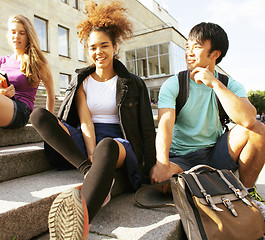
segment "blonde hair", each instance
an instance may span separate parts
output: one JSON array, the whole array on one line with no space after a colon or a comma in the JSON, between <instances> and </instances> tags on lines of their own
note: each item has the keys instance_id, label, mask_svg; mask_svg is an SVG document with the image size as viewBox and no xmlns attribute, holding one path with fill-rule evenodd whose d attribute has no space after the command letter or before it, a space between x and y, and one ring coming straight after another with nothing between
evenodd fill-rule
<instances>
[{"instance_id":1,"label":"blonde hair","mask_svg":"<svg viewBox=\"0 0 265 240\"><path fill-rule=\"evenodd\" d=\"M38 85L41 81L46 82L48 78L47 69L48 68L46 59L39 45L39 40L37 36L37 34L33 25L30 20L26 17L22 15L19 15L9 18L8 25L12 23L19 23L23 24L24 27L27 35L28 41L28 45L26 50L22 57L21 61L21 65L20 69L22 73L26 76L30 85L34 86Z\"/></svg>"},{"instance_id":2,"label":"blonde hair","mask_svg":"<svg viewBox=\"0 0 265 240\"><path fill-rule=\"evenodd\" d=\"M127 14L126 16L127 9L123 7L123 3L116 0L112 1L106 0L98 4L91 0L86 0L85 5L85 9L87 17L84 21L80 22L77 26L78 32L81 42L85 42L84 43L87 50L87 41L91 32L96 31L100 31L104 32L109 36L111 40L113 45L120 43L124 40L130 38L133 34L133 28L132 24L129 20Z\"/></svg>"}]
</instances>

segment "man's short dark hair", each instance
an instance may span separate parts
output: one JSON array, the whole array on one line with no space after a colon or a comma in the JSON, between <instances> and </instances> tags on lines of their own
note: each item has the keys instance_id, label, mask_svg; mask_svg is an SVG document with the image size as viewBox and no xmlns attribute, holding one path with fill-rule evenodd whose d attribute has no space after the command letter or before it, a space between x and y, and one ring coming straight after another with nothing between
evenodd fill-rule
<instances>
[{"instance_id":1,"label":"man's short dark hair","mask_svg":"<svg viewBox=\"0 0 265 240\"><path fill-rule=\"evenodd\" d=\"M189 39L192 40L196 40L198 43L203 44L206 40L210 40L211 42L211 49L209 54L216 50L220 50L221 51L221 55L217 58L216 63L216 64L220 63L223 57L225 56L229 46L229 43L228 38L226 32L218 25L213 23L209 23L203 22L192 28L189 34Z\"/></svg>"}]
</instances>

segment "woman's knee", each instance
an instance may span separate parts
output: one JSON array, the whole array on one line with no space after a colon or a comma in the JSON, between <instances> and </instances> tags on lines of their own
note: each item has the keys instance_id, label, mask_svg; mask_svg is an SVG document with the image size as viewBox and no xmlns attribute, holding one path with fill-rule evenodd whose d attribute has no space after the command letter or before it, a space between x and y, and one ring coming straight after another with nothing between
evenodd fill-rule
<instances>
[{"instance_id":1,"label":"woman's knee","mask_svg":"<svg viewBox=\"0 0 265 240\"><path fill-rule=\"evenodd\" d=\"M93 162L92 167L95 168L95 166L100 166L105 168L106 167L115 168L119 157L119 147L116 141L111 138L107 137L109 138L105 138L98 143L93 154L92 159L93 157Z\"/></svg>"},{"instance_id":2,"label":"woman's knee","mask_svg":"<svg viewBox=\"0 0 265 240\"><path fill-rule=\"evenodd\" d=\"M118 143L113 139L109 137L107 137L105 138L98 143L97 148L100 149L101 149L108 152L110 151L114 151L119 149Z\"/></svg>"},{"instance_id":3,"label":"woman's knee","mask_svg":"<svg viewBox=\"0 0 265 240\"><path fill-rule=\"evenodd\" d=\"M50 117L48 116L52 115L54 117L50 112L43 108L38 108L32 112L30 116L30 122L35 126L39 126L46 123Z\"/></svg>"},{"instance_id":4,"label":"woman's knee","mask_svg":"<svg viewBox=\"0 0 265 240\"><path fill-rule=\"evenodd\" d=\"M124 162L126 155L126 151L123 145L119 142L109 137L107 137L105 138L99 142L95 150L96 154L100 153L103 158L108 159L113 159L117 160L117 164L116 166L117 168L121 168L124 164ZM111 158L109 157L112 156Z\"/></svg>"},{"instance_id":5,"label":"woman's knee","mask_svg":"<svg viewBox=\"0 0 265 240\"><path fill-rule=\"evenodd\" d=\"M0 122L0 126L5 126L9 124L13 118L14 112L14 104L12 100L7 97L0 95L0 105L1 113Z\"/></svg>"}]
</instances>

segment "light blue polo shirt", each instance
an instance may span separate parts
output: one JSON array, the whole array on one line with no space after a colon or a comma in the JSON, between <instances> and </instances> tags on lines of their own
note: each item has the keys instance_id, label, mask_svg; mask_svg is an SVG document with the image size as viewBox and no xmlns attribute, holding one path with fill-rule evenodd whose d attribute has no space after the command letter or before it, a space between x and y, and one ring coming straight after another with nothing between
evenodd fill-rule
<instances>
[{"instance_id":1,"label":"light blue polo shirt","mask_svg":"<svg viewBox=\"0 0 265 240\"><path fill-rule=\"evenodd\" d=\"M174 125L172 137L172 144L169 150L177 155L185 155L191 152L201 149L214 146L218 139L222 133L222 126L219 117L219 112L217 104L216 97L214 90L203 84L199 84L190 79L189 80L189 95L186 103L181 110ZM175 109L176 99L178 95L179 91L178 75L175 75L164 82L159 93L158 108L171 108ZM230 78L229 78L227 87L236 95L239 97L248 97L242 84ZM217 78L218 74L215 70L215 77Z\"/></svg>"}]
</instances>

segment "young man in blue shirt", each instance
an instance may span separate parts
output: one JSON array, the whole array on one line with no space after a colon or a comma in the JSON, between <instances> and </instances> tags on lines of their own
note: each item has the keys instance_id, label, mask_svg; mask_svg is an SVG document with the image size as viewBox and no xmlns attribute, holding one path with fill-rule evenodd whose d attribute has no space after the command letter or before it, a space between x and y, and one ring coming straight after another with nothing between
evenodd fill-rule
<instances>
[{"instance_id":1,"label":"young man in blue shirt","mask_svg":"<svg viewBox=\"0 0 265 240\"><path fill-rule=\"evenodd\" d=\"M263 199L257 193L254 184L264 164L265 158L265 125L256 120L256 109L249 101L244 87L238 82L230 78L226 87L218 78L218 74L215 69L216 64L218 64L226 54L229 45L227 35L223 29L216 24L210 23L201 23L193 27L190 32L186 46L185 59L190 76L189 81L189 93L187 101L175 119L175 105L179 90L178 76L176 75L168 79L162 86L159 93L158 110L158 115L159 125L156 140L157 162L152 171L151 175L153 183L160 182L169 178L174 174L187 170L196 165L201 164L206 164L219 169L227 169L234 170L238 169L240 178L245 187L249 189L250 194L265 215L265 207ZM229 118L233 120L236 124L229 132L223 133L216 98L217 96ZM169 191L169 186L163 186L160 190L164 192Z\"/></svg>"}]
</instances>

